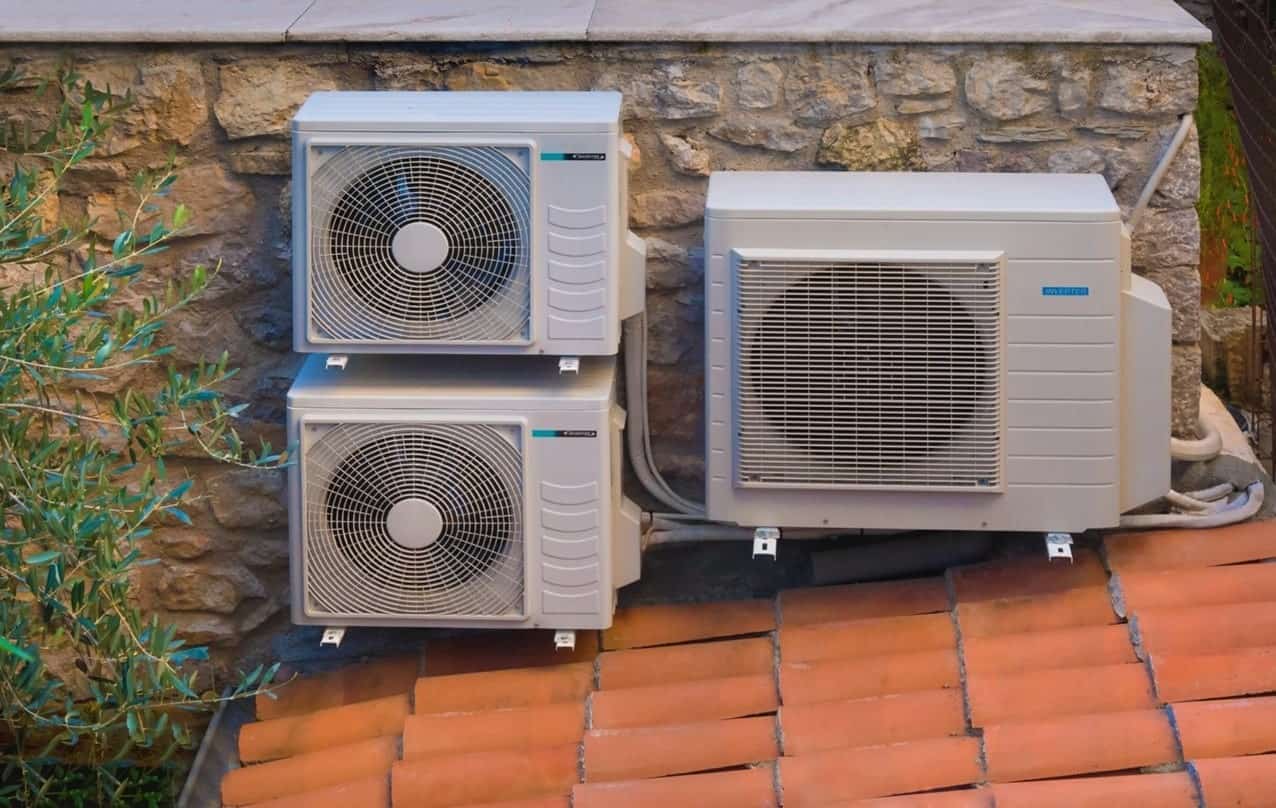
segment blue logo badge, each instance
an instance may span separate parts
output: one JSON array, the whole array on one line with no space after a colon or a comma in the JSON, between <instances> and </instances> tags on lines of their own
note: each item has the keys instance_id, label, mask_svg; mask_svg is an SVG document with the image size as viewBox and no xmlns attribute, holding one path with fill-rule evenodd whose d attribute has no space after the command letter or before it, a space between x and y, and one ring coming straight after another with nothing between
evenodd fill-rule
<instances>
[{"instance_id":1,"label":"blue logo badge","mask_svg":"<svg viewBox=\"0 0 1276 808\"><path fill-rule=\"evenodd\" d=\"M1083 286L1042 286L1042 295L1047 296L1080 297L1089 296L1090 291L1089 287Z\"/></svg>"}]
</instances>

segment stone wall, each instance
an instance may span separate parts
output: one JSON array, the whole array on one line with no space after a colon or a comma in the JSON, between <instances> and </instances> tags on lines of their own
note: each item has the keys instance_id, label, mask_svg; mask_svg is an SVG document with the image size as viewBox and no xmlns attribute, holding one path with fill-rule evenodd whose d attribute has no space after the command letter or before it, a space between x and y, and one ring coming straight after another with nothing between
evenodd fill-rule
<instances>
[{"instance_id":1,"label":"stone wall","mask_svg":"<svg viewBox=\"0 0 1276 808\"><path fill-rule=\"evenodd\" d=\"M178 247L163 257L165 272L216 259L223 267L209 294L168 330L181 362L229 351L242 370L233 393L251 402L247 428L280 442L285 391L299 360L290 354L288 120L308 93L321 89L618 89L625 94L626 129L642 153L631 176L631 225L648 240L652 415L657 455L680 483L697 492L701 466L702 280L688 253L699 244L706 177L714 169L870 169L1102 172L1123 207L1130 208L1182 114L1194 108L1198 83L1192 47L1116 46L538 45L503 46L233 46L76 48L81 73L117 92L132 90L136 103L96 158L75 172L60 203L64 216L99 216L99 229L110 234L133 171L162 163L169 148L176 148L183 173L172 194L193 208L196 225ZM158 530L151 547L163 562L148 569L144 597L198 639L231 648L246 634L259 638L286 624L287 540L282 475L217 468L192 458L186 467L199 481L194 527ZM1181 434L1195 423L1200 366L1197 274L1199 153L1193 136L1167 177L1134 241L1135 267L1164 286L1174 305L1174 425ZM46 72L65 51L44 46L3 49L3 61L18 59L32 73ZM0 98L8 111L20 113L35 103L29 91Z\"/></svg>"}]
</instances>

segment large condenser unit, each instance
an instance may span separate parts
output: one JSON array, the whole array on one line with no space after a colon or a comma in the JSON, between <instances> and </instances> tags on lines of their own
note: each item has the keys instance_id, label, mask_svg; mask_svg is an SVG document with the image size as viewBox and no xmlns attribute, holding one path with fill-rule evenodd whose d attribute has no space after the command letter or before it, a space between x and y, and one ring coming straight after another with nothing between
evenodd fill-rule
<instances>
[{"instance_id":1,"label":"large condenser unit","mask_svg":"<svg viewBox=\"0 0 1276 808\"><path fill-rule=\"evenodd\" d=\"M1067 175L724 172L711 176L706 211L707 516L746 526L1037 531L1074 531L1116 525L1121 513L1163 495L1169 490L1170 311L1162 290L1130 272L1129 245L1119 207L1100 175Z\"/></svg>"},{"instance_id":2,"label":"large condenser unit","mask_svg":"<svg viewBox=\"0 0 1276 808\"><path fill-rule=\"evenodd\" d=\"M583 357L578 373L561 373L555 359L530 357L516 362L490 358L360 356L339 370L317 355L306 362L288 396L288 427L298 457L290 472L293 621L328 626L377 625L583 629L607 627L611 622L617 588L639 577L639 512L621 493L621 433L625 415L615 401L615 358Z\"/></svg>"},{"instance_id":3,"label":"large condenser unit","mask_svg":"<svg viewBox=\"0 0 1276 808\"><path fill-rule=\"evenodd\" d=\"M311 95L293 119L293 227L294 347L301 352L549 354L562 356L613 355L617 350L621 319L642 308L643 292L643 243L627 231L626 184L629 148L620 131L621 97L613 92L322 92Z\"/></svg>"}]
</instances>

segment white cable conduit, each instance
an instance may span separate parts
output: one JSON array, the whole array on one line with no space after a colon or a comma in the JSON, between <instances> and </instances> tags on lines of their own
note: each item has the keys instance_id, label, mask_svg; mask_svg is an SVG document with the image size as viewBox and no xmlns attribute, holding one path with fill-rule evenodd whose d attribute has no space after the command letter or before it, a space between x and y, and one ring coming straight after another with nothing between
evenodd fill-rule
<instances>
[{"instance_id":1,"label":"white cable conduit","mask_svg":"<svg viewBox=\"0 0 1276 808\"><path fill-rule=\"evenodd\" d=\"M1222 438L1218 428L1205 419L1199 419L1196 431L1204 437L1197 440L1188 440L1171 437L1170 456L1175 460L1190 462L1207 462L1218 456L1222 450Z\"/></svg>"},{"instance_id":2,"label":"white cable conduit","mask_svg":"<svg viewBox=\"0 0 1276 808\"><path fill-rule=\"evenodd\" d=\"M1264 488L1261 480L1250 484L1240 496L1225 505L1222 510L1207 515L1179 513L1126 515L1121 518L1120 527L1128 529L1169 528L1213 528L1243 522L1253 517L1261 510L1264 499Z\"/></svg>"}]
</instances>

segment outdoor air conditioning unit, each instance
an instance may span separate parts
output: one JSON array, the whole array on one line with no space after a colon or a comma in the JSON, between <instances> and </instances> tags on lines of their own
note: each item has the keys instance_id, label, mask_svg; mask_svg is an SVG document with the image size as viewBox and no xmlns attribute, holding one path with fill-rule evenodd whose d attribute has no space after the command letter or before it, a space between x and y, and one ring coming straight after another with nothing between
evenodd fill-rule
<instances>
[{"instance_id":1,"label":"outdoor air conditioning unit","mask_svg":"<svg viewBox=\"0 0 1276 808\"><path fill-rule=\"evenodd\" d=\"M626 188L628 148L620 133L620 94L612 92L323 92L312 95L293 118L293 226L294 346L300 352L549 354L563 356L616 354L620 320L641 309L644 291L642 242L627 231Z\"/></svg>"},{"instance_id":2,"label":"outdoor air conditioning unit","mask_svg":"<svg viewBox=\"0 0 1276 808\"><path fill-rule=\"evenodd\" d=\"M610 626L617 588L637 579L639 571L639 512L622 494L620 438L625 413L616 405L614 358L582 358L578 374L561 374L555 359L532 357L515 362L491 358L358 356L339 371L317 356L308 359L289 394L289 433L300 454L290 473L293 622L302 624L455 627L594 629Z\"/></svg>"},{"instance_id":3,"label":"outdoor air conditioning unit","mask_svg":"<svg viewBox=\"0 0 1276 808\"><path fill-rule=\"evenodd\" d=\"M1069 531L1115 526L1121 513L1169 491L1170 311L1160 287L1130 273L1128 240L1118 206L1099 175L1058 175L726 172L710 177L706 222L707 511L710 518L749 526L1034 531Z\"/></svg>"}]
</instances>

